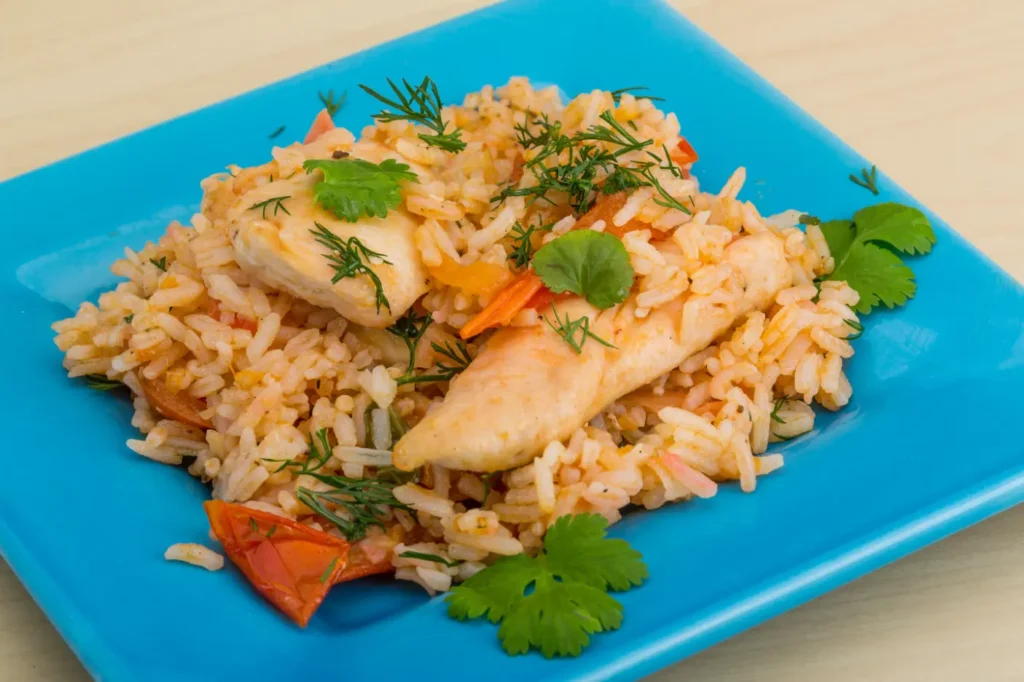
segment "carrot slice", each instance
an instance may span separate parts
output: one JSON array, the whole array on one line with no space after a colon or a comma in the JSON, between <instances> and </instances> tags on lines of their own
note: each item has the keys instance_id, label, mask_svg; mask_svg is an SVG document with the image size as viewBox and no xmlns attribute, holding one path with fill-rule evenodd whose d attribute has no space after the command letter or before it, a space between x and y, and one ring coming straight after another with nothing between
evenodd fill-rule
<instances>
[{"instance_id":1,"label":"carrot slice","mask_svg":"<svg viewBox=\"0 0 1024 682\"><path fill-rule=\"evenodd\" d=\"M672 155L673 160L679 164L686 164L693 163L699 160L699 156L690 143L685 138L681 138L676 147L676 153Z\"/></svg>"},{"instance_id":2,"label":"carrot slice","mask_svg":"<svg viewBox=\"0 0 1024 682\"><path fill-rule=\"evenodd\" d=\"M326 108L318 113L304 139L304 145L314 141L326 132L332 130L336 127L331 117Z\"/></svg>"},{"instance_id":3,"label":"carrot slice","mask_svg":"<svg viewBox=\"0 0 1024 682\"><path fill-rule=\"evenodd\" d=\"M464 326L460 331L460 336L464 339L468 339L490 328L509 324L518 312L525 308L530 301L544 286L539 276L535 274L533 270L528 269L524 271L513 280L509 285L496 296L494 300Z\"/></svg>"}]
</instances>

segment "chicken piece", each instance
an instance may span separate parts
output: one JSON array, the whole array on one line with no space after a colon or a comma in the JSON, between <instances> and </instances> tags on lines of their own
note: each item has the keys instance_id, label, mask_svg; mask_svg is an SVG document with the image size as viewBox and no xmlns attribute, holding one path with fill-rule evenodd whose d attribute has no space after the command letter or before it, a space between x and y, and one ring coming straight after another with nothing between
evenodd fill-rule
<instances>
[{"instance_id":1,"label":"chicken piece","mask_svg":"<svg viewBox=\"0 0 1024 682\"><path fill-rule=\"evenodd\" d=\"M792 276L781 240L769 233L741 238L725 249L725 261L732 265L744 287L726 304L705 306L694 320L681 321L685 298L656 309L643 319L634 317L632 303L601 312L579 297L557 304L560 317L590 315L592 332L618 347L613 349L588 340L579 356L548 325L501 329L488 342L483 352L455 379L441 407L428 414L394 446L393 463L408 471L429 462L452 468L488 472L512 468L529 462L551 441L564 439L608 404L680 365L687 357L707 347L742 315L770 305L778 291L791 284Z\"/></svg>"},{"instance_id":2,"label":"chicken piece","mask_svg":"<svg viewBox=\"0 0 1024 682\"><path fill-rule=\"evenodd\" d=\"M369 327L381 328L390 325L427 291L427 277L412 235L423 219L399 208L390 210L385 218L363 218L354 223L343 221L317 204L313 198L313 187L320 178L320 173L307 174L300 171L290 177L265 184L242 194L226 213L237 262L247 271L271 287L279 288L318 306L332 308L351 321ZM354 237L367 248L383 255L389 264L374 258L368 265L381 281L383 293L390 306L377 309L375 285L368 275L360 274L331 283L336 271L326 257L331 252L318 242L312 232L317 222L342 240ZM378 145L362 143L353 148L353 155L376 163L385 158L397 157ZM273 200L265 207L252 208L277 197L284 197L280 207ZM412 167L423 178L427 170Z\"/></svg>"}]
</instances>

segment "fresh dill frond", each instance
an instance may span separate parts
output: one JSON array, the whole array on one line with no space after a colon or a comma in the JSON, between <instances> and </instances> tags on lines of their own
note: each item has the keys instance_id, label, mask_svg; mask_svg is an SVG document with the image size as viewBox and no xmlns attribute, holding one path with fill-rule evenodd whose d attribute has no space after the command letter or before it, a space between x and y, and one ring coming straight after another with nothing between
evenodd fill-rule
<instances>
[{"instance_id":1,"label":"fresh dill frond","mask_svg":"<svg viewBox=\"0 0 1024 682\"><path fill-rule=\"evenodd\" d=\"M167 271L167 257L163 256L158 259L150 259L149 262L162 271L165 272Z\"/></svg>"},{"instance_id":2,"label":"fresh dill frond","mask_svg":"<svg viewBox=\"0 0 1024 682\"><path fill-rule=\"evenodd\" d=\"M109 378L102 374L87 374L85 377L87 387L100 391L110 391L124 386L123 382Z\"/></svg>"},{"instance_id":3,"label":"fresh dill frond","mask_svg":"<svg viewBox=\"0 0 1024 682\"><path fill-rule=\"evenodd\" d=\"M870 170L861 168L860 177L850 173L849 178L853 183L870 191L875 195L879 195L879 190L877 184L877 165L872 165Z\"/></svg>"},{"instance_id":4,"label":"fresh dill frond","mask_svg":"<svg viewBox=\"0 0 1024 682\"><path fill-rule=\"evenodd\" d=\"M347 90L343 91L339 99L335 100L334 92L332 88L326 94L322 91L318 93L318 97L331 118L333 119L336 114L344 105L347 98Z\"/></svg>"},{"instance_id":5,"label":"fresh dill frond","mask_svg":"<svg viewBox=\"0 0 1024 682\"><path fill-rule=\"evenodd\" d=\"M266 459L262 461L282 463L273 473L277 473L287 469L296 475L311 474L322 469L332 455L332 449L329 443L326 428L321 428L309 436L306 457L302 462L294 459Z\"/></svg>"},{"instance_id":6,"label":"fresh dill frond","mask_svg":"<svg viewBox=\"0 0 1024 682\"><path fill-rule=\"evenodd\" d=\"M553 223L542 225L532 225L525 229L517 220L510 232L513 238L512 243L512 251L509 255L516 267L522 268L529 264L535 250L532 241L532 237L535 232L548 231L553 227Z\"/></svg>"},{"instance_id":7,"label":"fresh dill frond","mask_svg":"<svg viewBox=\"0 0 1024 682\"><path fill-rule=\"evenodd\" d=\"M781 409L791 398L787 396L783 396L775 401L772 411L770 414L770 419L775 422L781 424L786 424L785 420L780 417L778 413Z\"/></svg>"},{"instance_id":8,"label":"fresh dill frond","mask_svg":"<svg viewBox=\"0 0 1024 682\"><path fill-rule=\"evenodd\" d=\"M852 319L845 319L844 323L852 329L854 330L854 333L846 337L846 341L852 341L862 336L864 329L863 325L859 321Z\"/></svg>"},{"instance_id":9,"label":"fresh dill frond","mask_svg":"<svg viewBox=\"0 0 1024 682\"><path fill-rule=\"evenodd\" d=\"M798 223L804 225L820 225L822 221L818 217L808 214L803 214L798 218Z\"/></svg>"},{"instance_id":10,"label":"fresh dill frond","mask_svg":"<svg viewBox=\"0 0 1024 682\"><path fill-rule=\"evenodd\" d=\"M267 139L274 139L281 135L285 131L286 127L282 125L269 135Z\"/></svg>"},{"instance_id":11,"label":"fresh dill frond","mask_svg":"<svg viewBox=\"0 0 1024 682\"><path fill-rule=\"evenodd\" d=\"M332 280L332 284L344 279L362 274L370 278L375 288L376 311L379 313L382 306L391 311L388 299L384 295L382 282L378 276L369 266L370 258L379 258L383 264L390 264L385 255L371 250L355 237L345 240L339 237L319 223L315 222L316 229L310 231L318 242L332 252L324 256L336 270Z\"/></svg>"},{"instance_id":12,"label":"fresh dill frond","mask_svg":"<svg viewBox=\"0 0 1024 682\"><path fill-rule=\"evenodd\" d=\"M568 313L562 319L556 308L552 305L552 313L555 319L555 324L546 317L542 319L578 354L582 354L583 345L588 338L592 338L597 342L606 347L614 349L618 348L589 330L590 320L588 316L584 315L572 321Z\"/></svg>"},{"instance_id":13,"label":"fresh dill frond","mask_svg":"<svg viewBox=\"0 0 1024 682\"><path fill-rule=\"evenodd\" d=\"M134 318L134 313L131 313L123 318L124 322L130 324L131 324Z\"/></svg>"},{"instance_id":14,"label":"fresh dill frond","mask_svg":"<svg viewBox=\"0 0 1024 682\"><path fill-rule=\"evenodd\" d=\"M291 198L289 194L284 196L272 197L264 201L256 203L250 206L248 210L252 210L261 209L261 218L266 219L267 215L267 209L273 205L273 215L277 215L280 210L287 215L291 215L288 209L283 205L283 201Z\"/></svg>"},{"instance_id":15,"label":"fresh dill frond","mask_svg":"<svg viewBox=\"0 0 1024 682\"><path fill-rule=\"evenodd\" d=\"M646 86L631 86L611 91L613 99L617 105L620 103L622 95L626 93L637 93L637 92L649 90ZM644 94L634 94L633 96L637 99L647 99L653 101L664 101L664 98L652 96Z\"/></svg>"},{"instance_id":16,"label":"fresh dill frond","mask_svg":"<svg viewBox=\"0 0 1024 682\"><path fill-rule=\"evenodd\" d=\"M405 373L395 381L400 385L411 382L415 375L415 358L417 349L426 331L432 322L432 315L418 316L412 308L406 314L401 317L393 324L386 328L388 332L402 340L408 350L408 363Z\"/></svg>"},{"instance_id":17,"label":"fresh dill frond","mask_svg":"<svg viewBox=\"0 0 1024 682\"><path fill-rule=\"evenodd\" d=\"M456 560L449 560L434 554L424 553L413 551L404 551L399 556L403 558L409 558L423 560L441 564L447 567L454 567L458 566L463 562Z\"/></svg>"},{"instance_id":18,"label":"fresh dill frond","mask_svg":"<svg viewBox=\"0 0 1024 682\"><path fill-rule=\"evenodd\" d=\"M318 580L322 584L328 580L335 569L336 566L339 559L339 556L335 556L325 569Z\"/></svg>"},{"instance_id":19,"label":"fresh dill frond","mask_svg":"<svg viewBox=\"0 0 1024 682\"><path fill-rule=\"evenodd\" d=\"M441 362L437 363L438 372L448 380L465 370L469 365L473 358L469 353L468 348L462 340L456 340L453 348L450 341L445 341L443 346L433 342L431 343L431 347L434 352L448 359L452 364L448 364Z\"/></svg>"},{"instance_id":20,"label":"fresh dill frond","mask_svg":"<svg viewBox=\"0 0 1024 682\"><path fill-rule=\"evenodd\" d=\"M443 104L436 85L429 77L425 77L419 86L413 86L407 80L401 79L404 90L389 78L387 81L394 95L394 100L379 93L368 86L360 84L361 89L397 112L383 111L372 117L378 121L385 123L400 120L406 120L429 128L434 134L419 134L418 137L429 145L437 147L448 152L456 153L465 149L466 143L461 140L461 130L457 127L449 132L441 114Z\"/></svg>"},{"instance_id":21,"label":"fresh dill frond","mask_svg":"<svg viewBox=\"0 0 1024 682\"><path fill-rule=\"evenodd\" d=\"M309 475L330 488L326 490L314 490L300 486L296 488L296 498L337 528L350 542L358 540L365 536L368 529L373 526L384 528L384 523L387 513L385 508L410 509L395 498L393 493L394 483L378 478L356 479L344 476L314 473Z\"/></svg>"}]
</instances>

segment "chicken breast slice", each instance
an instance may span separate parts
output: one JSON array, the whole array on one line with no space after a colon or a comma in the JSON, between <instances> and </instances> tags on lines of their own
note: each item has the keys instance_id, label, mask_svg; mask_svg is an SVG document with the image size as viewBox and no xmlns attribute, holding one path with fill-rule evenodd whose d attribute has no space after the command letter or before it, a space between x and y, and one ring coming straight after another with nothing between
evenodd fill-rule
<instances>
[{"instance_id":1,"label":"chicken breast slice","mask_svg":"<svg viewBox=\"0 0 1024 682\"><path fill-rule=\"evenodd\" d=\"M590 315L592 331L618 348L610 349L590 340L579 356L548 325L502 329L489 340L484 350L453 383L442 405L426 416L395 445L392 462L405 471L430 463L463 470L490 472L521 466L540 453L550 441L564 439L616 399L652 381L681 364L689 356L706 348L741 316L753 310L767 308L780 290L790 285L793 277L780 238L768 233L738 239L726 249L725 261L733 266L744 288L724 303L702 306L692 320L683 320L684 299L656 309L643 319L635 318L632 302L601 312L579 297L557 305L560 316Z\"/></svg>"},{"instance_id":2,"label":"chicken breast slice","mask_svg":"<svg viewBox=\"0 0 1024 682\"><path fill-rule=\"evenodd\" d=\"M427 275L414 242L414 232L423 219L400 209L391 209L385 218L364 218L354 223L343 221L313 201L313 187L321 177L320 173L307 174L300 171L289 178L267 183L242 194L226 213L237 262L248 272L271 287L282 289L315 305L333 309L356 324L378 328L389 326L428 290ZM357 238L363 246L385 257L371 259L368 266L380 280L384 295L390 306L377 308L375 284L367 274L361 274L331 283L336 271L326 257L331 250L318 243L312 231L318 223L341 239ZM396 156L372 145L360 144L353 147L353 155L377 163L383 158ZM276 197L284 197L281 211L274 202L263 208L251 208ZM423 168L413 168L423 178Z\"/></svg>"}]
</instances>

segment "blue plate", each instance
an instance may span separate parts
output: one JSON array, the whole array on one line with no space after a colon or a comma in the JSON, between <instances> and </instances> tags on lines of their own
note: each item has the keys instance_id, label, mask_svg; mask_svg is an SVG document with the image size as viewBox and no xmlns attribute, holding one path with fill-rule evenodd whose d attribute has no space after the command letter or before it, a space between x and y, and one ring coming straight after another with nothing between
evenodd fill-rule
<instances>
[{"instance_id":1,"label":"blue plate","mask_svg":"<svg viewBox=\"0 0 1024 682\"><path fill-rule=\"evenodd\" d=\"M1020 501L1024 494L1024 462L1019 434L1019 387L1024 384L1023 289L934 216L939 241L932 255L912 261L921 293L902 310L872 313L849 370L856 397L839 415L820 418L815 433L785 445L787 468L762 480L752 496L727 488L713 499L630 515L613 529L645 554L652 579L621 597L627 611L622 631L598 636L580 658L549 661L536 654L510 658L500 650L494 626L449 620L440 598L427 599L418 588L381 579L336 587L305 632L296 628L256 596L234 569L212 574L161 559L168 544L206 539L207 525L200 504L208 493L187 475L128 452L130 405L66 379L48 326L115 282L107 267L124 249L157 237L170 219L186 219L198 208L199 180L229 163L254 164L269 158L269 134L286 124L281 144L302 133L318 109L318 90L350 91L338 123L358 132L376 106L354 84L431 74L449 100L517 74L559 86L568 93L646 84L679 114L684 132L702 154L697 173L706 187L718 187L739 164L749 168L748 191L765 214L794 206L824 217L844 217L873 201L914 201L882 175L877 200L846 177L868 163L666 5L625 0L528 0L494 6L143 131L0 185L4 247L0 255L0 295L5 313L5 466L0 481L0 543L5 557L89 670L103 680L449 679L453 670L477 669L493 680L634 679L682 658ZM528 48L539 27L558 27L557 51ZM611 34L628 45L614 58L602 58L609 45L593 38Z\"/></svg>"}]
</instances>

